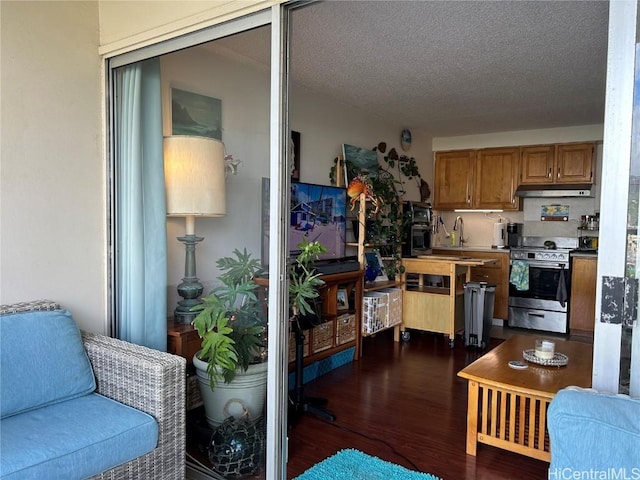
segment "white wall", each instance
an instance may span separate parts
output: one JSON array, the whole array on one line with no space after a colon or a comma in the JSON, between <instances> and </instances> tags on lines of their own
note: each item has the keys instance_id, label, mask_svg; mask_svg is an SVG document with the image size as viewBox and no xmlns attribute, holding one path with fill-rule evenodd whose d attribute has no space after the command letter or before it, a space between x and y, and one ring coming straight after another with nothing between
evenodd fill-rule
<instances>
[{"instance_id":1,"label":"white wall","mask_svg":"<svg viewBox=\"0 0 640 480\"><path fill-rule=\"evenodd\" d=\"M400 136L403 126L391 124L380 117L376 117L317 94L301 87L294 86L291 98L291 107L290 111L292 128L301 132L301 181L310 183L329 184L329 174L334 158L342 153L342 143L365 148L372 148L382 141L387 142L387 152L394 146L400 154L416 158L421 173L429 183L432 177L431 158L431 137L414 134L411 147L406 153L400 149ZM420 197L417 183L402 176L395 171L394 174L405 181L404 187L406 191L405 199L418 201ZM383 155L378 154L379 165L385 166Z\"/></svg>"},{"instance_id":2,"label":"white wall","mask_svg":"<svg viewBox=\"0 0 640 480\"><path fill-rule=\"evenodd\" d=\"M227 152L242 160L237 176L229 176L227 183L227 215L223 218L205 218L196 220L196 233L206 238L197 248L197 275L207 291L216 284L217 270L214 262L222 256L231 254L234 248L246 248L256 258L261 258L261 178L269 176L269 72L263 67L217 48L214 44L206 48L196 47L162 57L163 111L165 136L170 132L170 87L174 87L222 99L223 137ZM318 96L299 86L293 85L290 102L292 129L301 132L301 182L330 185L329 173L335 157L341 153L341 145L345 143L370 148L382 141L399 149L401 126L389 125L381 118L376 118L328 98ZM172 311L178 299L176 288L184 273L184 247L175 238L184 233L184 221L180 219L168 219L168 309ZM414 136L411 149L407 153L423 163L431 158L430 138ZM408 199L419 200L419 192L415 182L409 180L406 185Z\"/></svg>"},{"instance_id":3,"label":"white wall","mask_svg":"<svg viewBox=\"0 0 640 480\"><path fill-rule=\"evenodd\" d=\"M584 126L524 131L502 132L492 134L433 138L433 152L439 151L483 148L591 141L599 142L596 154L596 170L594 180L596 193L594 198L532 198L520 199L524 206L522 211L485 214L486 213L462 213L465 234L468 246L491 246L493 238L493 224L498 221L499 215L509 222L524 223L524 234L530 236L558 236L573 237L577 236L577 229L581 215L587 215L599 211L599 196L602 159L602 151L603 125L590 125ZM569 222L540 222L540 206L549 204L570 205ZM457 213L451 212L438 212L443 216L448 232L452 229ZM441 229L434 241L435 246L446 246L449 241Z\"/></svg>"},{"instance_id":4,"label":"white wall","mask_svg":"<svg viewBox=\"0 0 640 480\"><path fill-rule=\"evenodd\" d=\"M265 9L274 4L282 3L283 0L165 0L161 1L137 0L99 0L100 26L100 53L107 55L119 54L198 30L235 18Z\"/></svg>"},{"instance_id":5,"label":"white wall","mask_svg":"<svg viewBox=\"0 0 640 480\"><path fill-rule=\"evenodd\" d=\"M106 205L105 166L101 144L101 85L103 81L98 53L98 4L92 1L64 2L4 2L0 3L2 36L1 51L1 155L0 200L0 303L8 303L43 298L57 301L70 310L82 328L95 331L105 331L106 259L105 214Z\"/></svg>"},{"instance_id":6,"label":"white wall","mask_svg":"<svg viewBox=\"0 0 640 480\"><path fill-rule=\"evenodd\" d=\"M223 256L230 255L234 248L245 248L260 260L261 248L261 178L269 176L269 71L197 47L161 57L163 96L163 113L164 135L170 134L170 88L173 87L220 99L222 103L222 137L227 153L242 161L236 176L230 175L227 180L227 215L222 218L201 218L196 220L196 233L206 239L197 246L197 273L207 292L214 282L217 272L214 261ZM177 298L176 287L184 275L185 246L177 241L176 237L184 234L184 219L174 218L168 220L168 291L169 313L174 309Z\"/></svg>"}]
</instances>

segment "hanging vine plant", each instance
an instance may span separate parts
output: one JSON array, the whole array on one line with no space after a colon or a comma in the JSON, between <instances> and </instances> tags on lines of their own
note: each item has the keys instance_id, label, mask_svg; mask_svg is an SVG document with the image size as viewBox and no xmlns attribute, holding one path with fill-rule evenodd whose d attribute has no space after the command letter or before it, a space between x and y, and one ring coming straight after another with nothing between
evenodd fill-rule
<instances>
[{"instance_id":1,"label":"hanging vine plant","mask_svg":"<svg viewBox=\"0 0 640 480\"><path fill-rule=\"evenodd\" d=\"M384 165L379 165L375 171L364 171L341 157L336 157L330 171L330 182L335 185L337 179L341 178L346 167L347 178L352 179L359 176L366 178L371 187L373 193L383 207L379 212L374 213L375 206L367 203L367 241L379 246L385 265L386 274L391 278L404 271L401 262L400 246L406 240L403 236L411 216L402 212L402 197L406 192L404 188L404 182L395 177L393 173L394 169L410 180L415 178L419 183L421 179L415 159L404 155L399 155L394 147L387 154L387 146L385 142L380 142L372 150L383 154Z\"/></svg>"}]
</instances>

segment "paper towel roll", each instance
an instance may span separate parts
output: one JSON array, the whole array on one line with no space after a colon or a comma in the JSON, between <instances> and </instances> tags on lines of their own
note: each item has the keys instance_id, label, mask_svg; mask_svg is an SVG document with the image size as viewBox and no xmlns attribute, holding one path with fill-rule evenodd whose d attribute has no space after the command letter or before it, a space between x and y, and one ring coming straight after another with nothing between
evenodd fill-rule
<instances>
[{"instance_id":1,"label":"paper towel roll","mask_svg":"<svg viewBox=\"0 0 640 480\"><path fill-rule=\"evenodd\" d=\"M493 246L500 247L504 247L504 235L506 223L495 223L493 231Z\"/></svg>"}]
</instances>

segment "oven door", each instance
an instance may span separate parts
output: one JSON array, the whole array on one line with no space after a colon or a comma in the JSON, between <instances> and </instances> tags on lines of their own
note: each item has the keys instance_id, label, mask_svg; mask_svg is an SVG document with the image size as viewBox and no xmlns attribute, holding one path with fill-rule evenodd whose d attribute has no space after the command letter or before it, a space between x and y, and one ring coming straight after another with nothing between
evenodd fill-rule
<instances>
[{"instance_id":1,"label":"oven door","mask_svg":"<svg viewBox=\"0 0 640 480\"><path fill-rule=\"evenodd\" d=\"M529 262L529 290L518 290L513 284L509 283L509 297L550 301L556 301L560 303L559 288L560 282L564 282L567 293L569 286L568 284L569 274L567 267L562 264ZM566 298L563 302L566 303Z\"/></svg>"},{"instance_id":2,"label":"oven door","mask_svg":"<svg viewBox=\"0 0 640 480\"><path fill-rule=\"evenodd\" d=\"M509 311L508 326L518 327L562 333L567 333L567 308L570 276L568 268L563 268L563 264L529 262L529 290L517 290L513 284L509 283ZM562 282L564 282L564 288L560 288Z\"/></svg>"}]
</instances>

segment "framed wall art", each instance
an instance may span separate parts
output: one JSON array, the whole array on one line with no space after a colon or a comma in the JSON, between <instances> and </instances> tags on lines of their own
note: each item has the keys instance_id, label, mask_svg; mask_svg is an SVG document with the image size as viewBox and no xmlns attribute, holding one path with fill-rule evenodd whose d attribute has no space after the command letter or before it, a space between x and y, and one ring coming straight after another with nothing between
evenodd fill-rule
<instances>
[{"instance_id":1,"label":"framed wall art","mask_svg":"<svg viewBox=\"0 0 640 480\"><path fill-rule=\"evenodd\" d=\"M376 151L346 144L343 144L343 157L346 163L348 162L366 173L372 172L376 172L378 165L377 155ZM352 179L346 178L346 185Z\"/></svg>"},{"instance_id":2,"label":"framed wall art","mask_svg":"<svg viewBox=\"0 0 640 480\"><path fill-rule=\"evenodd\" d=\"M300 160L301 140L301 136L300 132L295 131L291 131L290 144L290 153L291 157L290 162L291 176L291 180L300 180Z\"/></svg>"},{"instance_id":3,"label":"framed wall art","mask_svg":"<svg viewBox=\"0 0 640 480\"><path fill-rule=\"evenodd\" d=\"M222 140L222 123L221 100L219 99L181 90L176 88L171 89L172 135L188 135L208 137L213 138L218 140Z\"/></svg>"}]
</instances>

